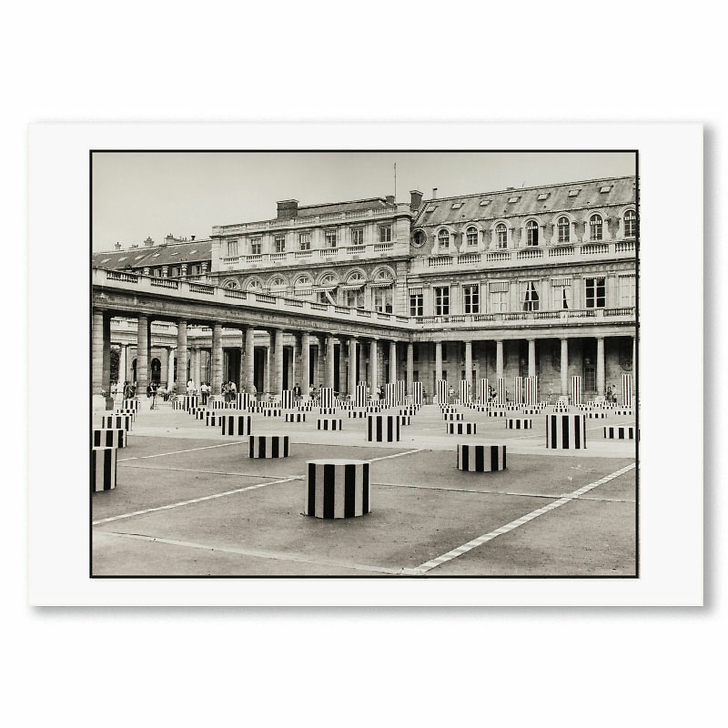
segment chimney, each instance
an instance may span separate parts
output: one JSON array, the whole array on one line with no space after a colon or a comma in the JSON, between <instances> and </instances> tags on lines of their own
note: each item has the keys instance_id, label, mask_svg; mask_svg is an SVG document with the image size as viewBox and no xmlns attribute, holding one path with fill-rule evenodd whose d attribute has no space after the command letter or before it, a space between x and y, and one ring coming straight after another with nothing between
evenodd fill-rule
<instances>
[{"instance_id":1,"label":"chimney","mask_svg":"<svg viewBox=\"0 0 728 728\"><path fill-rule=\"evenodd\" d=\"M412 211L419 209L422 203L423 193L418 190L411 190L410 192L411 198L410 207Z\"/></svg>"},{"instance_id":2,"label":"chimney","mask_svg":"<svg viewBox=\"0 0 728 728\"><path fill-rule=\"evenodd\" d=\"M114 249L117 250L117 251L122 249L122 247L120 242L116 242L114 246Z\"/></svg>"},{"instance_id":3,"label":"chimney","mask_svg":"<svg viewBox=\"0 0 728 728\"><path fill-rule=\"evenodd\" d=\"M285 220L289 219L296 218L298 214L298 200L290 199L290 200L277 201L277 219L281 220L281 219Z\"/></svg>"},{"instance_id":4,"label":"chimney","mask_svg":"<svg viewBox=\"0 0 728 728\"><path fill-rule=\"evenodd\" d=\"M144 241L145 248L146 247L152 247L154 244L153 238L152 240L150 236L148 236Z\"/></svg>"},{"instance_id":5,"label":"chimney","mask_svg":"<svg viewBox=\"0 0 728 728\"><path fill-rule=\"evenodd\" d=\"M432 188L432 199L437 199L437 196L438 188Z\"/></svg>"},{"instance_id":6,"label":"chimney","mask_svg":"<svg viewBox=\"0 0 728 728\"><path fill-rule=\"evenodd\" d=\"M386 203L389 205L394 205L395 203L395 196L393 195L387 195L386 198Z\"/></svg>"},{"instance_id":7,"label":"chimney","mask_svg":"<svg viewBox=\"0 0 728 728\"><path fill-rule=\"evenodd\" d=\"M192 235L191 237L191 241L195 241L195 235Z\"/></svg>"}]
</instances>

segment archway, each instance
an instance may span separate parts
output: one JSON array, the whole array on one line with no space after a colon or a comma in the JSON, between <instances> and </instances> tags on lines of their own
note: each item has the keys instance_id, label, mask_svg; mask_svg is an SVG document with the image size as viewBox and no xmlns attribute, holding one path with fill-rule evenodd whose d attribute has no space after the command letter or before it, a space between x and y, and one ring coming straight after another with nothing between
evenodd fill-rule
<instances>
[{"instance_id":1,"label":"archway","mask_svg":"<svg viewBox=\"0 0 728 728\"><path fill-rule=\"evenodd\" d=\"M161 361L156 357L151 360L151 382L155 382L157 383L161 382Z\"/></svg>"}]
</instances>

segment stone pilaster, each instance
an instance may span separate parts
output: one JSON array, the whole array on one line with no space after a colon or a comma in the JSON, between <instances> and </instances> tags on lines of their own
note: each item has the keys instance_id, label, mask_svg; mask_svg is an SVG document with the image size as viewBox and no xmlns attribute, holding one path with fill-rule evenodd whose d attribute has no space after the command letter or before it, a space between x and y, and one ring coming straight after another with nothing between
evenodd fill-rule
<instances>
[{"instance_id":1,"label":"stone pilaster","mask_svg":"<svg viewBox=\"0 0 728 728\"><path fill-rule=\"evenodd\" d=\"M187 338L187 320L179 320L177 324L177 390L178 394L184 394L187 381L187 365L188 361Z\"/></svg>"}]
</instances>

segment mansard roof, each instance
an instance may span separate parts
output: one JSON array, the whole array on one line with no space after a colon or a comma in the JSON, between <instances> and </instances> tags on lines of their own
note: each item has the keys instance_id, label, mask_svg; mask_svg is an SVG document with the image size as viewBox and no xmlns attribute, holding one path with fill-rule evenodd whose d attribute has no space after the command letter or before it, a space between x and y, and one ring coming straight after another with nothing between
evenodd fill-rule
<instances>
[{"instance_id":1,"label":"mansard roof","mask_svg":"<svg viewBox=\"0 0 728 728\"><path fill-rule=\"evenodd\" d=\"M508 189L500 191L424 200L417 217L413 222L413 227L463 222L469 220L506 218L514 216L553 214L559 211L570 211L593 207L634 204L636 197L634 176L625 176L530 187Z\"/></svg>"},{"instance_id":2,"label":"mansard roof","mask_svg":"<svg viewBox=\"0 0 728 728\"><path fill-rule=\"evenodd\" d=\"M387 202L386 198L382 197L373 197L360 200L326 203L298 207L298 217L309 217L332 214L339 214L343 212L357 212L371 210L382 210L390 208L394 210L395 206Z\"/></svg>"},{"instance_id":3,"label":"mansard roof","mask_svg":"<svg viewBox=\"0 0 728 728\"><path fill-rule=\"evenodd\" d=\"M183 263L198 263L211 260L211 241L206 239L168 245L157 245L149 247L139 247L120 250L92 253L92 266L112 269L137 268L166 265L177 265Z\"/></svg>"}]
</instances>

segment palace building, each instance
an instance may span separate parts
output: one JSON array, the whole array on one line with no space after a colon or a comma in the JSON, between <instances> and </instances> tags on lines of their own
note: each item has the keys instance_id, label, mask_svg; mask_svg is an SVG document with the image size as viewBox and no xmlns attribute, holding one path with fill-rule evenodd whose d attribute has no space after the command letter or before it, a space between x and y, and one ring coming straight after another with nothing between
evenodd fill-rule
<instances>
[{"instance_id":1,"label":"palace building","mask_svg":"<svg viewBox=\"0 0 728 728\"><path fill-rule=\"evenodd\" d=\"M244 389L277 394L299 382L305 394L311 386L332 386L343 395L351 394L356 383L365 382L373 388L393 381L421 382L430 396L438 380L458 381L537 376L543 399L568 395L570 376L581 376L584 395L603 395L607 387L618 388L622 375L633 373L636 350L636 271L638 224L635 176L629 176L443 197L412 191L408 203L397 202L393 196L311 205L292 200L279 201L274 219L215 226L208 240L168 238L159 246L149 239L142 245L93 255L94 335L94 393L105 391L113 380L157 381L166 386L176 380L210 381L215 392L223 380L234 380Z\"/></svg>"}]
</instances>

